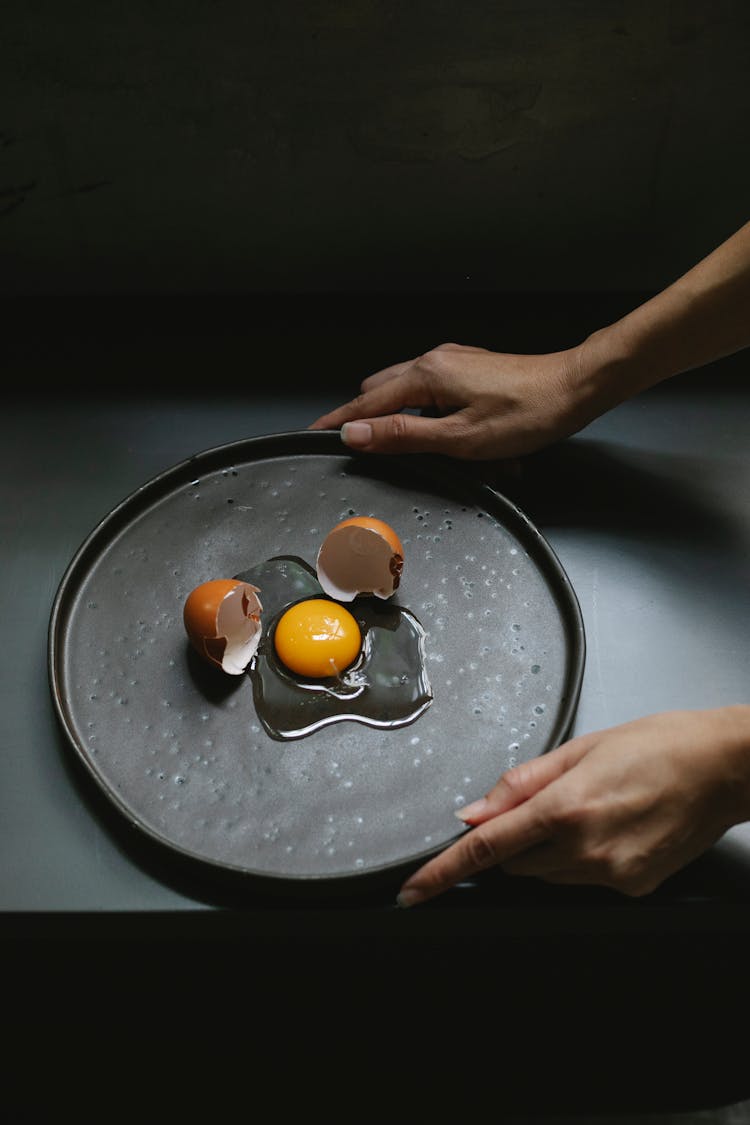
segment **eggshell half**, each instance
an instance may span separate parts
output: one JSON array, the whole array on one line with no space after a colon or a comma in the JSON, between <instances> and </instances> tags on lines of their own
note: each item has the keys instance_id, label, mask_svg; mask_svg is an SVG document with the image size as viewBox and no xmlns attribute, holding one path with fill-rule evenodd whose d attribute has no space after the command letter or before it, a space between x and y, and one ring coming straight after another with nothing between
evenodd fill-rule
<instances>
[{"instance_id":1,"label":"eggshell half","mask_svg":"<svg viewBox=\"0 0 750 1125\"><path fill-rule=\"evenodd\" d=\"M199 585L187 597L183 612L184 625L191 644L202 657L228 674L239 675L245 671L258 647L262 633L261 618L262 606L258 597L259 589L251 584L233 579L214 579Z\"/></svg>"},{"instance_id":2,"label":"eggshell half","mask_svg":"<svg viewBox=\"0 0 750 1125\"><path fill-rule=\"evenodd\" d=\"M316 563L318 581L328 596L340 601L351 601L359 594L372 594L383 599L391 597L400 584L404 555L402 543L393 528L382 520L372 517L352 517L341 522L328 533L319 550Z\"/></svg>"}]
</instances>

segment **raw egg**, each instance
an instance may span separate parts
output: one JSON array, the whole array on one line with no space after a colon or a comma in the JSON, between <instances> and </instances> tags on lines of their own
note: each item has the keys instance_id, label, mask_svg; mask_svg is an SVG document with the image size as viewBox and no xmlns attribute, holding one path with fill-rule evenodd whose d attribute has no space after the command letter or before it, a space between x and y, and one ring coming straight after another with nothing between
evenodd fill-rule
<instances>
[{"instance_id":1,"label":"raw egg","mask_svg":"<svg viewBox=\"0 0 750 1125\"><path fill-rule=\"evenodd\" d=\"M259 590L256 585L234 578L210 580L193 589L186 599L183 611L183 620L190 642L202 657L229 674L238 675L244 672L258 648L262 631L261 622L262 605L258 597Z\"/></svg>"},{"instance_id":2,"label":"raw egg","mask_svg":"<svg viewBox=\"0 0 750 1125\"><path fill-rule=\"evenodd\" d=\"M323 678L338 675L347 669L359 655L361 644L361 635L358 623L348 610L334 602L326 599L308 599L297 603L284 612L274 628L274 645L278 657L287 668L303 676Z\"/></svg>"},{"instance_id":3,"label":"raw egg","mask_svg":"<svg viewBox=\"0 0 750 1125\"><path fill-rule=\"evenodd\" d=\"M378 518L358 516L343 520L332 529L325 538L318 552L316 564L318 580L326 594L340 601L352 601L357 595L372 594L382 599L390 599L399 585L403 567L404 553L401 541L392 527Z\"/></svg>"},{"instance_id":4,"label":"raw egg","mask_svg":"<svg viewBox=\"0 0 750 1125\"><path fill-rule=\"evenodd\" d=\"M315 570L298 556L275 556L229 579L213 580L194 589L185 603L184 620L191 643L208 660L232 675L248 671L257 716L270 737L281 740L302 738L335 721L350 720L383 729L410 725L433 701L425 666L425 631L411 611L388 601L398 588L403 566L403 547L395 531L383 521L372 517L355 517L338 523L326 537L317 555ZM339 603L351 603L351 610Z\"/></svg>"},{"instance_id":5,"label":"raw egg","mask_svg":"<svg viewBox=\"0 0 750 1125\"><path fill-rule=\"evenodd\" d=\"M259 648L249 667L256 713L266 732L277 741L305 737L331 723L348 720L379 728L395 729L413 723L432 702L432 693L425 666L425 631L416 617L405 608L373 598L359 598L348 609L326 598L313 568L298 556L276 556L237 576L261 588L266 625ZM299 610L304 616L311 602L321 602L339 621L348 612L361 639L352 663L332 676L330 666L322 674L310 675L290 668L279 655L277 639L279 628L288 610Z\"/></svg>"}]
</instances>

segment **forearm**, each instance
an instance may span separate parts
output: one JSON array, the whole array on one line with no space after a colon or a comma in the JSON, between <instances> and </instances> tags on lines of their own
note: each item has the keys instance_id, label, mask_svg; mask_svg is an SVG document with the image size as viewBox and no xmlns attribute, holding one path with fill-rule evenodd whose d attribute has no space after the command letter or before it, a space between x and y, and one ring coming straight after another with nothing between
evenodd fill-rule
<instances>
[{"instance_id":1,"label":"forearm","mask_svg":"<svg viewBox=\"0 0 750 1125\"><path fill-rule=\"evenodd\" d=\"M616 322L592 334L581 346L578 371L581 393L597 414L665 379L714 361L750 345L750 223L747 223L705 258L667 288Z\"/></svg>"}]
</instances>

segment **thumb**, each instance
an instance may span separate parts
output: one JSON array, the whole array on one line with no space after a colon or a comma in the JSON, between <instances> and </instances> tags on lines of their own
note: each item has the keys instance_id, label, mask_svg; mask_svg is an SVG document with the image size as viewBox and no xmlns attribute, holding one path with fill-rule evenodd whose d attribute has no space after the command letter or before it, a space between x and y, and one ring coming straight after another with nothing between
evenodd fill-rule
<instances>
[{"instance_id":1,"label":"thumb","mask_svg":"<svg viewBox=\"0 0 750 1125\"><path fill-rule=\"evenodd\" d=\"M369 453L412 453L421 452L444 453L457 457L469 457L468 442L462 440L462 428L458 413L441 418L435 418L405 413L395 413L385 416L345 422L341 428L341 439L350 448Z\"/></svg>"}]
</instances>

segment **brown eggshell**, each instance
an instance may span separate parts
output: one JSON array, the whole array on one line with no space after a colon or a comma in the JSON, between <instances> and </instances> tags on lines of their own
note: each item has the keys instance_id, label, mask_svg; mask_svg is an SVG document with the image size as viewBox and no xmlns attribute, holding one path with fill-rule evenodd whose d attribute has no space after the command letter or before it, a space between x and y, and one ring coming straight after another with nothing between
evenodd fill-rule
<instances>
[{"instance_id":1,"label":"brown eggshell","mask_svg":"<svg viewBox=\"0 0 750 1125\"><path fill-rule=\"evenodd\" d=\"M403 567L404 553L401 541L393 528L382 520L372 517L352 517L337 524L324 539L317 556L316 565L318 581L326 594L339 601L350 601L360 594L372 594L383 599L391 597L399 585Z\"/></svg>"},{"instance_id":2,"label":"brown eggshell","mask_svg":"<svg viewBox=\"0 0 750 1125\"><path fill-rule=\"evenodd\" d=\"M184 626L191 644L202 657L228 674L239 675L245 671L258 647L262 633L261 619L262 607L257 586L234 579L214 579L203 583L191 591L186 600L183 611Z\"/></svg>"}]
</instances>

